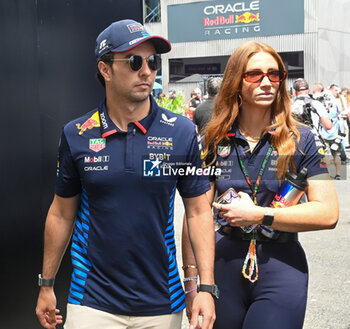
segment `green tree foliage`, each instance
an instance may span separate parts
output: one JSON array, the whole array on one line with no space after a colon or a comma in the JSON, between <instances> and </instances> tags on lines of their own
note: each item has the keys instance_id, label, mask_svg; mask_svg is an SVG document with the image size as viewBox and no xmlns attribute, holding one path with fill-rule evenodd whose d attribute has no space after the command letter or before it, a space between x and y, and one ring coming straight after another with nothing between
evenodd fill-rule
<instances>
[{"instance_id":1,"label":"green tree foliage","mask_svg":"<svg viewBox=\"0 0 350 329\"><path fill-rule=\"evenodd\" d=\"M186 106L186 102L183 96L182 96L180 92L175 99L167 98L169 97L165 96L160 99L156 100L158 105L180 115L185 115Z\"/></svg>"}]
</instances>

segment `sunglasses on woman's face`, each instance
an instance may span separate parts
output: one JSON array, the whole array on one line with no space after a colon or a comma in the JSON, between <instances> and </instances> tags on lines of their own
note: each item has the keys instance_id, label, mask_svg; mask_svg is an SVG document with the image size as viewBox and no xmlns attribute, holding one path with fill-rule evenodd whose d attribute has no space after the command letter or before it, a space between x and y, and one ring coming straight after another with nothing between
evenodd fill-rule
<instances>
[{"instance_id":1,"label":"sunglasses on woman's face","mask_svg":"<svg viewBox=\"0 0 350 329\"><path fill-rule=\"evenodd\" d=\"M147 62L148 66L150 70L156 71L160 68L161 64L161 59L159 55L152 55L148 57L144 57L137 55L133 55L128 58L114 59L111 60L114 61L129 61L130 68L134 71L138 71L142 68L143 64L143 60L144 58Z\"/></svg>"},{"instance_id":2,"label":"sunglasses on woman's face","mask_svg":"<svg viewBox=\"0 0 350 329\"><path fill-rule=\"evenodd\" d=\"M287 74L285 71L279 70L273 70L266 73L265 73L260 70L251 70L253 71L248 71L243 74L243 76L244 80L248 82L253 83L261 82L264 78L266 75L271 82L281 82L285 79Z\"/></svg>"}]
</instances>

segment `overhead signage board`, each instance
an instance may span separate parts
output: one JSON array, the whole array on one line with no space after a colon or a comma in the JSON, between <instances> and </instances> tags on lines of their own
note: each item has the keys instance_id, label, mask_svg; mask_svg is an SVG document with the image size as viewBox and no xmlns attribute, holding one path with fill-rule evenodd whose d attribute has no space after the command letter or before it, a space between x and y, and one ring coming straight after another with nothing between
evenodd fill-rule
<instances>
[{"instance_id":1,"label":"overhead signage board","mask_svg":"<svg viewBox=\"0 0 350 329\"><path fill-rule=\"evenodd\" d=\"M304 33L304 0L285 1L277 0L252 0L242 1L219 0L215 1L206 1L175 5L169 5L167 10L168 14L168 38L172 43L182 42L205 41L212 40L256 37Z\"/></svg>"}]
</instances>

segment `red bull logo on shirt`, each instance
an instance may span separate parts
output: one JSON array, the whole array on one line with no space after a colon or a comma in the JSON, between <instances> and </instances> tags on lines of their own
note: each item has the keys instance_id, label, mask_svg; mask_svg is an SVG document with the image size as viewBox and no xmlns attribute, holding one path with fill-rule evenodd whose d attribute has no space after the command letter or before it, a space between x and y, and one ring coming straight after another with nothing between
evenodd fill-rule
<instances>
[{"instance_id":1,"label":"red bull logo on shirt","mask_svg":"<svg viewBox=\"0 0 350 329\"><path fill-rule=\"evenodd\" d=\"M76 125L79 131L79 135L81 135L88 129L92 129L95 127L100 127L100 125L99 112L97 111L88 119L82 124L79 123L77 124Z\"/></svg>"}]
</instances>

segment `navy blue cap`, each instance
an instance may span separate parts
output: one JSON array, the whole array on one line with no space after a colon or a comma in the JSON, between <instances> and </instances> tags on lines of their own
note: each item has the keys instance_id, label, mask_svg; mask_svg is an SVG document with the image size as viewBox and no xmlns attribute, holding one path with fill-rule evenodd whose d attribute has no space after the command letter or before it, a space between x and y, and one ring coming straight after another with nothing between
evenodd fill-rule
<instances>
[{"instance_id":1,"label":"navy blue cap","mask_svg":"<svg viewBox=\"0 0 350 329\"><path fill-rule=\"evenodd\" d=\"M109 52L114 52L119 53L127 51L135 47L148 40L152 42L158 54L170 52L171 48L169 41L162 37L150 35L143 25L133 20L127 19L119 21L113 23L100 33L96 40L95 55L97 59Z\"/></svg>"}]
</instances>

